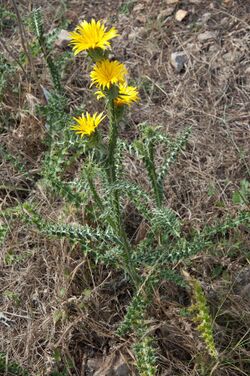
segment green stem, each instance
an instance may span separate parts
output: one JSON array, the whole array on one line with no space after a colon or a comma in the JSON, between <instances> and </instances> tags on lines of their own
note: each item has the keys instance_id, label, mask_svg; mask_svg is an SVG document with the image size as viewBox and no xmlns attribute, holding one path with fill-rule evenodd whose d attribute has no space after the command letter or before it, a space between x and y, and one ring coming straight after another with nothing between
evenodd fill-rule
<instances>
[{"instance_id":1,"label":"green stem","mask_svg":"<svg viewBox=\"0 0 250 376\"><path fill-rule=\"evenodd\" d=\"M128 273L136 286L137 286L139 282L139 278L137 273L131 261L131 247L127 238L126 232L123 227L120 209L120 198L118 190L114 189L112 196L112 202L116 219L116 230L123 243L124 249L124 255L123 260L125 269ZM116 183L116 175L115 154L117 145L118 133L118 121L117 117L116 110L113 99L110 98L108 105L108 115L110 123L109 143L108 147L107 168L107 174L109 183L112 185Z\"/></svg>"},{"instance_id":2,"label":"green stem","mask_svg":"<svg viewBox=\"0 0 250 376\"><path fill-rule=\"evenodd\" d=\"M62 93L62 89L60 77L59 72L51 56L50 57L50 52L48 49L45 38L43 33L43 31L41 35L37 35L38 41L39 44L47 64L55 90L60 94Z\"/></svg>"},{"instance_id":3,"label":"green stem","mask_svg":"<svg viewBox=\"0 0 250 376\"><path fill-rule=\"evenodd\" d=\"M153 187L156 203L157 206L160 207L162 206L163 197L161 189L158 183L157 178L156 170L154 160L154 147L152 143L153 142L149 142L147 149L145 150L145 154L146 164L149 176Z\"/></svg>"},{"instance_id":4,"label":"green stem","mask_svg":"<svg viewBox=\"0 0 250 376\"><path fill-rule=\"evenodd\" d=\"M108 109L108 113L110 124L109 143L107 164L109 181L112 185L116 180L115 158L115 150L117 145L118 131L118 123L115 111L114 103L112 99L109 100Z\"/></svg>"},{"instance_id":5,"label":"green stem","mask_svg":"<svg viewBox=\"0 0 250 376\"><path fill-rule=\"evenodd\" d=\"M96 190L92 177L87 172L87 177L88 183L94 199L96 203L100 210L104 210L104 208L100 197Z\"/></svg>"},{"instance_id":6,"label":"green stem","mask_svg":"<svg viewBox=\"0 0 250 376\"><path fill-rule=\"evenodd\" d=\"M113 99L110 99L109 102L108 114L110 122L109 147L108 148L107 168L108 180L111 185L116 182L116 175L115 156L118 134L118 123L114 104ZM118 229L119 232L125 240L123 233L121 219L120 207L119 200L119 193L116 189L113 192L113 201ZM127 238L125 242L127 244Z\"/></svg>"},{"instance_id":7,"label":"green stem","mask_svg":"<svg viewBox=\"0 0 250 376\"><path fill-rule=\"evenodd\" d=\"M92 178L89 174L87 174L87 178L89 186L93 196L94 200L101 211L105 210L101 199L96 189L94 182ZM112 216L108 216L107 219L108 222L111 227L114 228L116 227L116 224L111 217Z\"/></svg>"}]
</instances>

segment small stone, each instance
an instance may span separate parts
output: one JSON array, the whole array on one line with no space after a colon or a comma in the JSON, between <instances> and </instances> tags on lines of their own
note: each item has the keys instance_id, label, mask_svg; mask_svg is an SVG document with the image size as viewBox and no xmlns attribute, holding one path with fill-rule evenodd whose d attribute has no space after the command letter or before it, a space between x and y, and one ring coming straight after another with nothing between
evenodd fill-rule
<instances>
[{"instance_id":1,"label":"small stone","mask_svg":"<svg viewBox=\"0 0 250 376\"><path fill-rule=\"evenodd\" d=\"M211 18L211 13L209 12L207 12L203 14L201 18L202 22L202 23L206 24Z\"/></svg>"},{"instance_id":2,"label":"small stone","mask_svg":"<svg viewBox=\"0 0 250 376\"><path fill-rule=\"evenodd\" d=\"M205 42L209 40L214 39L217 37L217 33L215 32L209 31L205 31L205 32L198 35L198 40L201 42Z\"/></svg>"},{"instance_id":3,"label":"small stone","mask_svg":"<svg viewBox=\"0 0 250 376\"><path fill-rule=\"evenodd\" d=\"M157 18L158 21L162 21L166 18L173 14L174 10L174 7L169 7L169 8L162 10L159 14Z\"/></svg>"},{"instance_id":4,"label":"small stone","mask_svg":"<svg viewBox=\"0 0 250 376\"><path fill-rule=\"evenodd\" d=\"M171 55L171 65L174 67L176 72L179 73L185 68L185 65L187 62L188 61L187 56L184 52L173 52Z\"/></svg>"},{"instance_id":5,"label":"small stone","mask_svg":"<svg viewBox=\"0 0 250 376\"><path fill-rule=\"evenodd\" d=\"M180 22L187 16L188 12L185 10L181 9L177 11L175 15L175 19Z\"/></svg>"},{"instance_id":6,"label":"small stone","mask_svg":"<svg viewBox=\"0 0 250 376\"><path fill-rule=\"evenodd\" d=\"M59 48L63 48L62 49L67 47L70 40L70 35L68 31L62 29L58 35L57 40L55 42L55 46Z\"/></svg>"}]
</instances>

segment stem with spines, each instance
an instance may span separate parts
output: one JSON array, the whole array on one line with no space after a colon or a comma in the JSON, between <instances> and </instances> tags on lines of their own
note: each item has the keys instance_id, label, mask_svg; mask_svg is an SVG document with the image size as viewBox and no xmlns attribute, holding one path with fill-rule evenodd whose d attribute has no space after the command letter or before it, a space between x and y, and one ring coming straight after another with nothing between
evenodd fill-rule
<instances>
[{"instance_id":1,"label":"stem with spines","mask_svg":"<svg viewBox=\"0 0 250 376\"><path fill-rule=\"evenodd\" d=\"M108 178L109 184L114 185L116 182L116 171L115 156L117 144L118 136L118 124L119 120L117 114L117 110L114 103L114 100L111 96L108 100L108 116L110 125L108 152L106 169ZM112 193L112 204L114 209L116 220L116 228L117 234L121 239L123 243L124 247L124 266L133 281L136 287L139 282L139 278L137 273L135 269L132 264L131 257L131 247L128 240L126 233L123 227L120 209L120 202L119 191L115 189Z\"/></svg>"}]
</instances>

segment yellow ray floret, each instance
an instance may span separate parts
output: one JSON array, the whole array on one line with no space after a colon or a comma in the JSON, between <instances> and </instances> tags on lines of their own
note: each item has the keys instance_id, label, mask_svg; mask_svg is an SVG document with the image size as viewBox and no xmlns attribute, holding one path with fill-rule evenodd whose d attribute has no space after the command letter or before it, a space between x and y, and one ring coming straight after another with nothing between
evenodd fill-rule
<instances>
[{"instance_id":1,"label":"yellow ray floret","mask_svg":"<svg viewBox=\"0 0 250 376\"><path fill-rule=\"evenodd\" d=\"M119 92L118 96L115 100L115 103L117 106L130 105L134 102L139 101L139 95L138 90L137 88L132 86L128 86L125 84L120 84L119 87Z\"/></svg>"},{"instance_id":2,"label":"yellow ray floret","mask_svg":"<svg viewBox=\"0 0 250 376\"><path fill-rule=\"evenodd\" d=\"M101 90L99 90L94 93L96 95L97 99L98 100L106 97L105 93Z\"/></svg>"},{"instance_id":3,"label":"yellow ray floret","mask_svg":"<svg viewBox=\"0 0 250 376\"><path fill-rule=\"evenodd\" d=\"M85 115L83 113L80 117L76 117L72 118L76 121L77 124L71 127L70 129L73 130L82 137L86 135L89 136L94 132L96 128L105 117L104 115L103 117L103 112L99 114L97 112L92 115L94 116L91 116L87 111Z\"/></svg>"},{"instance_id":4,"label":"yellow ray floret","mask_svg":"<svg viewBox=\"0 0 250 376\"><path fill-rule=\"evenodd\" d=\"M90 23L86 21L81 22L79 26L76 27L75 31L70 32L70 39L71 39L70 43L73 47L74 54L77 55L79 52L90 49L100 48L104 50L110 47L110 43L109 40L119 35L116 29L113 26L108 32L105 26L104 22L98 21L92 19Z\"/></svg>"},{"instance_id":5,"label":"yellow ray floret","mask_svg":"<svg viewBox=\"0 0 250 376\"><path fill-rule=\"evenodd\" d=\"M98 88L102 88L103 89L107 88L109 89L112 84L124 83L125 81L125 75L128 73L126 67L121 63L117 61L102 60L95 65L92 72L91 71L90 75L92 82L92 84L95 84Z\"/></svg>"}]
</instances>

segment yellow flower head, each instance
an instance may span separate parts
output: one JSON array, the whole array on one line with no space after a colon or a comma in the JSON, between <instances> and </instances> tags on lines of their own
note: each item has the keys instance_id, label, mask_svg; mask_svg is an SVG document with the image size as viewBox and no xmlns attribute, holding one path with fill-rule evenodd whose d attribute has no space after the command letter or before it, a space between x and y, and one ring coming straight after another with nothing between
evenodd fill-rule
<instances>
[{"instance_id":1,"label":"yellow flower head","mask_svg":"<svg viewBox=\"0 0 250 376\"><path fill-rule=\"evenodd\" d=\"M71 127L70 129L73 130L82 137L85 135L89 136L94 132L96 128L99 124L105 117L104 115L103 117L103 112L99 114L97 112L92 115L94 116L91 116L87 111L85 116L83 113L81 116L77 118L76 117L72 118L76 121L77 124Z\"/></svg>"},{"instance_id":2,"label":"yellow flower head","mask_svg":"<svg viewBox=\"0 0 250 376\"><path fill-rule=\"evenodd\" d=\"M92 84L95 84L98 88L102 88L103 89L107 88L109 89L112 84L124 83L125 81L125 75L128 73L126 67L121 63L117 61L102 60L95 65L92 72L91 71L90 75L92 82Z\"/></svg>"},{"instance_id":3,"label":"yellow flower head","mask_svg":"<svg viewBox=\"0 0 250 376\"><path fill-rule=\"evenodd\" d=\"M139 95L138 90L137 88L132 86L128 86L125 84L120 84L119 87L119 92L118 96L115 100L115 103L117 106L130 105L134 102L139 101Z\"/></svg>"},{"instance_id":4,"label":"yellow flower head","mask_svg":"<svg viewBox=\"0 0 250 376\"><path fill-rule=\"evenodd\" d=\"M117 106L130 105L134 102L139 101L139 95L138 90L137 88L132 86L128 86L125 84L119 84L118 86L119 90L119 93L117 97L116 97L114 101ZM99 90L95 92L95 94L98 100L106 97L105 93L101 90Z\"/></svg>"},{"instance_id":5,"label":"yellow flower head","mask_svg":"<svg viewBox=\"0 0 250 376\"><path fill-rule=\"evenodd\" d=\"M93 18L90 23L86 21L81 22L79 26L76 27L75 31L70 32L70 40L71 38L70 44L73 45L73 50L75 55L82 51L90 49L100 48L104 50L110 47L110 43L109 40L119 35L116 29L113 26L108 32L104 23L101 23L101 21L97 21Z\"/></svg>"}]
</instances>

